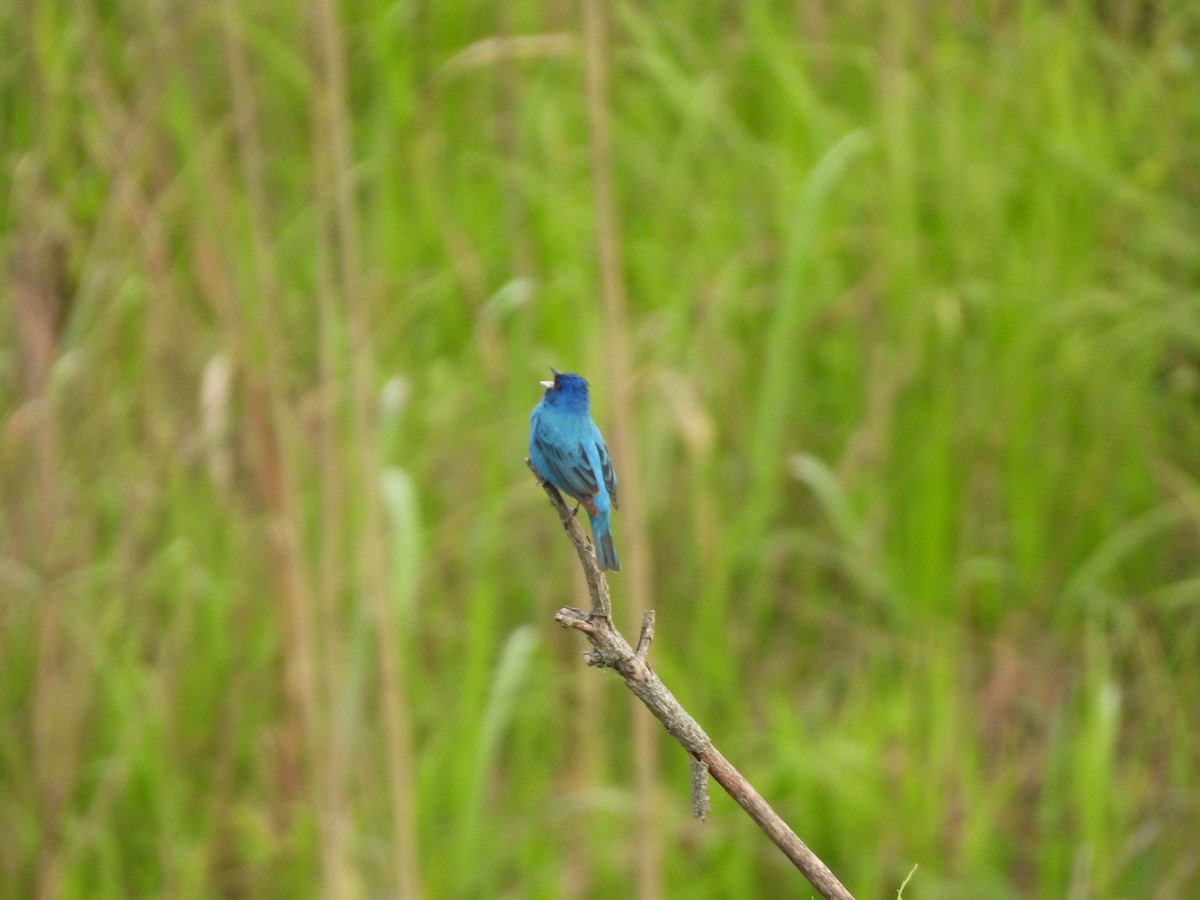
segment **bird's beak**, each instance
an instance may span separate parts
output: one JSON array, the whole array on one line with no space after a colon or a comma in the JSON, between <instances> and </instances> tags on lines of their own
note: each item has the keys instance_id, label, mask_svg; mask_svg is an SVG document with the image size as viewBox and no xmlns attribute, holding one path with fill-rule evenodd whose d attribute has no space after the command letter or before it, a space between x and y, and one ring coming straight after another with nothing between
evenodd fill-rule
<instances>
[{"instance_id":1,"label":"bird's beak","mask_svg":"<svg viewBox=\"0 0 1200 900\"><path fill-rule=\"evenodd\" d=\"M543 386L548 389L554 387L554 381L542 381L538 382Z\"/></svg>"},{"instance_id":2,"label":"bird's beak","mask_svg":"<svg viewBox=\"0 0 1200 900\"><path fill-rule=\"evenodd\" d=\"M561 373L553 367L549 367L551 371L555 377L555 380L549 381L541 381L540 384L546 388L550 388L554 387L556 382L557 378Z\"/></svg>"}]
</instances>

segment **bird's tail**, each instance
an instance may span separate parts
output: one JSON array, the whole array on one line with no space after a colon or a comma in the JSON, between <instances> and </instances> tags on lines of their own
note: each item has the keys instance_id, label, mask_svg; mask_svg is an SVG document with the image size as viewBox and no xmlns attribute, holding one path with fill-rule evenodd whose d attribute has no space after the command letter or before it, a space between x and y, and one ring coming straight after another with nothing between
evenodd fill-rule
<instances>
[{"instance_id":1,"label":"bird's tail","mask_svg":"<svg viewBox=\"0 0 1200 900\"><path fill-rule=\"evenodd\" d=\"M609 522L609 516L607 512L602 512L594 517L589 517L594 537L597 559L601 569L606 570L619 571L620 564L614 548Z\"/></svg>"}]
</instances>

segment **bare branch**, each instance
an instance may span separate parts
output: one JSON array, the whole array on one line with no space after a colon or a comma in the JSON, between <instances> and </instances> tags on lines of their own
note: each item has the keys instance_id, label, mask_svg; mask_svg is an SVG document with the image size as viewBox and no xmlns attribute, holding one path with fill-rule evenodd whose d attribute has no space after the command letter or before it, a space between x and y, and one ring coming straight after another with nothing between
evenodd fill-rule
<instances>
[{"instance_id":1,"label":"bare branch","mask_svg":"<svg viewBox=\"0 0 1200 900\"><path fill-rule=\"evenodd\" d=\"M587 538L573 513L567 506L558 490L542 479L534 469L530 460L526 458L525 462L549 498L558 513L561 524L574 545L584 571L592 601L591 616L606 619L611 627L611 603L608 585L597 563L591 541Z\"/></svg>"},{"instance_id":2,"label":"bare branch","mask_svg":"<svg viewBox=\"0 0 1200 900\"><path fill-rule=\"evenodd\" d=\"M645 660L654 634L654 613L646 612L636 652L613 625L609 589L589 541L555 487L538 477L538 482L552 502L581 562L592 599L591 613L571 607L560 608L554 619L561 625L584 633L594 648L584 656L588 665L611 668L623 677L626 685L684 748L691 758L693 812L702 819L709 809L704 773L710 774L749 815L826 900L854 900L851 894L751 785L717 749L699 724L686 712Z\"/></svg>"}]
</instances>

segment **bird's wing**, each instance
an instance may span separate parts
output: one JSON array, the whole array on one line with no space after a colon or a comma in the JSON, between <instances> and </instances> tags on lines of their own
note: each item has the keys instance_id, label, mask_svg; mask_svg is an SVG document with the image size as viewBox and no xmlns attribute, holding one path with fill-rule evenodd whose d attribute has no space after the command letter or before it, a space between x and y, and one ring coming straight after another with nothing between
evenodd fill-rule
<instances>
[{"instance_id":1,"label":"bird's wing","mask_svg":"<svg viewBox=\"0 0 1200 900\"><path fill-rule=\"evenodd\" d=\"M596 443L602 475L610 498L611 504L614 509L618 509L617 494L617 481L614 469L605 444L602 438L598 438Z\"/></svg>"},{"instance_id":2,"label":"bird's wing","mask_svg":"<svg viewBox=\"0 0 1200 900\"><path fill-rule=\"evenodd\" d=\"M546 473L550 481L579 501L585 502L598 493L599 487L585 449L583 445L560 447L546 440L539 434L535 433L533 440L543 457L550 471Z\"/></svg>"}]
</instances>

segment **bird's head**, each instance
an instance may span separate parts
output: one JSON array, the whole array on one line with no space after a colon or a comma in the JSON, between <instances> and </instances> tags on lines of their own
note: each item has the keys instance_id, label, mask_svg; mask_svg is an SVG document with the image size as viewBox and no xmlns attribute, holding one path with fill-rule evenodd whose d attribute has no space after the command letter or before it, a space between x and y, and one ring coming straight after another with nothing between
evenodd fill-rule
<instances>
[{"instance_id":1,"label":"bird's head","mask_svg":"<svg viewBox=\"0 0 1200 900\"><path fill-rule=\"evenodd\" d=\"M581 375L560 372L551 367L553 375L553 380L542 381L541 384L547 389L544 396L544 401L552 405L557 405L561 404L571 406L579 405L586 408L588 404L588 383Z\"/></svg>"}]
</instances>

